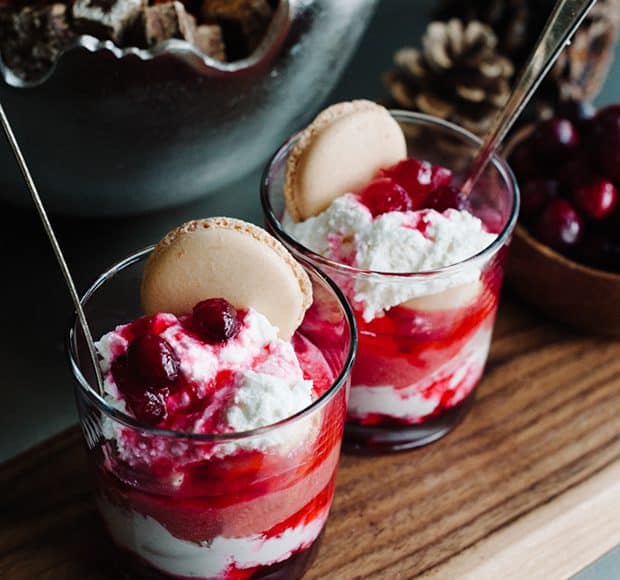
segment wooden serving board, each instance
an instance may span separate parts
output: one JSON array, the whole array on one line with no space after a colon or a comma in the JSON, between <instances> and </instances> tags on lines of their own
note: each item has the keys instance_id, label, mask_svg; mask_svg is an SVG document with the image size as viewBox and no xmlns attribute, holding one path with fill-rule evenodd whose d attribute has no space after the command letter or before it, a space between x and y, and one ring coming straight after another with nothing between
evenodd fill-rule
<instances>
[{"instance_id":1,"label":"wooden serving board","mask_svg":"<svg viewBox=\"0 0 620 580\"><path fill-rule=\"evenodd\" d=\"M319 556L307 579L408 578L420 575L435 578L543 578L567 578L620 542L620 343L575 334L532 315L509 300L503 300L488 367L473 410L462 425L444 439L421 450L373 458L344 456L340 469L336 499ZM85 469L84 454L78 429L74 427L0 467L0 578L8 580L99 580L115 578L108 545L97 518Z\"/></svg>"}]
</instances>

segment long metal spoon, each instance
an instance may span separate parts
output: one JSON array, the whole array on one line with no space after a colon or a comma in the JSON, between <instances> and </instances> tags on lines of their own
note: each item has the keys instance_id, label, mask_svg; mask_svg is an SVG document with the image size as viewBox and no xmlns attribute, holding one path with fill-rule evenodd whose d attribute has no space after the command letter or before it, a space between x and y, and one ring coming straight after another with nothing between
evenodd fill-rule
<instances>
[{"instance_id":1,"label":"long metal spoon","mask_svg":"<svg viewBox=\"0 0 620 580\"><path fill-rule=\"evenodd\" d=\"M66 283L84 334L97 381L98 394L103 395L103 380L91 332L72 277L39 194L4 109L0 102L0 122L8 142L13 152L26 184L50 242Z\"/></svg>"},{"instance_id":2,"label":"long metal spoon","mask_svg":"<svg viewBox=\"0 0 620 580\"><path fill-rule=\"evenodd\" d=\"M480 149L473 162L466 180L461 189L468 196L472 189L508 132L525 107L540 84L557 59L563 49L597 0L559 0L548 20L529 61L524 68L506 105L496 118Z\"/></svg>"}]
</instances>

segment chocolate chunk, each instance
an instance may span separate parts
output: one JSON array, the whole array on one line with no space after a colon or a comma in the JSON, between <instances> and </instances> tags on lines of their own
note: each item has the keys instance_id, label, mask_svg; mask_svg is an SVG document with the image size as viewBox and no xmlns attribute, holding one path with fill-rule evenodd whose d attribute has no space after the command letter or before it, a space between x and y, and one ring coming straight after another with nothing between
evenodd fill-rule
<instances>
[{"instance_id":1,"label":"chocolate chunk","mask_svg":"<svg viewBox=\"0 0 620 580\"><path fill-rule=\"evenodd\" d=\"M0 53L5 64L15 74L25 80L35 80L47 73L56 61L60 53L71 44L75 37L68 24L68 11L66 5L59 3L54 3L46 6L26 7L15 13L3 13L0 22Z\"/></svg>"},{"instance_id":2,"label":"chocolate chunk","mask_svg":"<svg viewBox=\"0 0 620 580\"><path fill-rule=\"evenodd\" d=\"M202 7L202 16L206 21L220 23L223 30L229 58L233 60L250 55L260 43L264 37L273 16L274 10L268 0L204 0Z\"/></svg>"},{"instance_id":3,"label":"chocolate chunk","mask_svg":"<svg viewBox=\"0 0 620 580\"><path fill-rule=\"evenodd\" d=\"M131 33L131 41L142 47L152 47L162 42L173 38L186 40L191 43L195 43L196 25L195 18L185 10L184 6L181 2L175 1L147 7L139 14Z\"/></svg>"},{"instance_id":4,"label":"chocolate chunk","mask_svg":"<svg viewBox=\"0 0 620 580\"><path fill-rule=\"evenodd\" d=\"M223 40L222 30L219 25L201 25L196 29L194 45L206 55L221 61L226 61L226 52Z\"/></svg>"},{"instance_id":5,"label":"chocolate chunk","mask_svg":"<svg viewBox=\"0 0 620 580\"><path fill-rule=\"evenodd\" d=\"M72 9L73 18L78 32L93 35L100 38L110 39L117 43L121 42L124 34L147 4L147 0L75 0Z\"/></svg>"}]
</instances>

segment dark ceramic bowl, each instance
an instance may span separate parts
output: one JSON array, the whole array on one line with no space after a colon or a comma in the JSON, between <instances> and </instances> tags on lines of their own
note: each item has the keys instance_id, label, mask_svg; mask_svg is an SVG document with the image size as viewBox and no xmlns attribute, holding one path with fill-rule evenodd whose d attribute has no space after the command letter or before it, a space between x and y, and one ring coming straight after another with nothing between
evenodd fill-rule
<instances>
[{"instance_id":1,"label":"dark ceramic bowl","mask_svg":"<svg viewBox=\"0 0 620 580\"><path fill-rule=\"evenodd\" d=\"M240 178L265 161L282 139L308 120L337 81L368 24L378 0L283 0L264 40L251 57L232 63L222 63L204 56L184 41L169 41L153 50L119 49L112 44L85 35L61 56L52 72L36 86L26 86L3 67L0 94L35 177L51 211L87 217L130 214L176 205L208 194ZM3 143L0 150L0 198L15 204L30 203L7 146Z\"/></svg>"}]
</instances>

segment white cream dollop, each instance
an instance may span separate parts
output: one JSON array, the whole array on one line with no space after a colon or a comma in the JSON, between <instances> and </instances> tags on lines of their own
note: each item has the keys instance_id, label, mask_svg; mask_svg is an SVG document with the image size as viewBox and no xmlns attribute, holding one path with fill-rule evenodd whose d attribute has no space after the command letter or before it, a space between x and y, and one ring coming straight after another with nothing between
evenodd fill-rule
<instances>
[{"instance_id":1,"label":"white cream dollop","mask_svg":"<svg viewBox=\"0 0 620 580\"><path fill-rule=\"evenodd\" d=\"M353 193L338 197L323 213L296 224L286 215L283 223L284 229L302 244L317 253L363 270L392 273L411 273L432 271L461 262L483 250L495 240L496 235L486 231L481 220L465 210L449 209L441 213L433 210L387 212L374 218L366 206L361 203ZM388 309L412 299L439 293L449 288L474 282L480 278L480 266L470 264L454 272L410 278L391 278L370 274L351 274L354 278L351 288L345 288L353 302L362 306L364 320L369 321L380 316Z\"/></svg>"},{"instance_id":2,"label":"white cream dollop","mask_svg":"<svg viewBox=\"0 0 620 580\"><path fill-rule=\"evenodd\" d=\"M313 382L308 380L289 382L281 378L271 375L247 371L243 375L239 385L234 394L232 403L227 410L226 414L228 425L236 432L247 431L279 422L299 412L312 403Z\"/></svg>"},{"instance_id":3,"label":"white cream dollop","mask_svg":"<svg viewBox=\"0 0 620 580\"><path fill-rule=\"evenodd\" d=\"M157 314L158 320L167 326L160 334L168 343L178 358L181 376L192 384L195 394L206 403L200 412L195 411L192 401L184 391L170 394L166 400L167 410L179 414L178 422L168 428L195 433L227 433L248 431L273 424L292 416L310 405L316 397L312 380L306 380L292 344L279 338L277 327L273 326L266 317L250 308L245 316L243 325L238 335L224 344L210 345L186 330L181 320L172 314L164 313ZM233 453L239 448L264 450L271 449L286 453L308 437L315 437L314 422L301 419L289 425L250 437L218 445L215 454L222 455ZM111 369L112 362L127 350L128 342L123 335L126 325L122 325L102 337L95 345L100 356L104 377L104 397L111 406L126 413L130 411L123 394L116 385ZM139 446L126 444L123 426L108 419L103 426L105 438L116 440L121 453L127 456L142 455ZM230 373L230 381L213 393L213 383L222 371ZM213 427L213 417L218 419Z\"/></svg>"}]
</instances>

